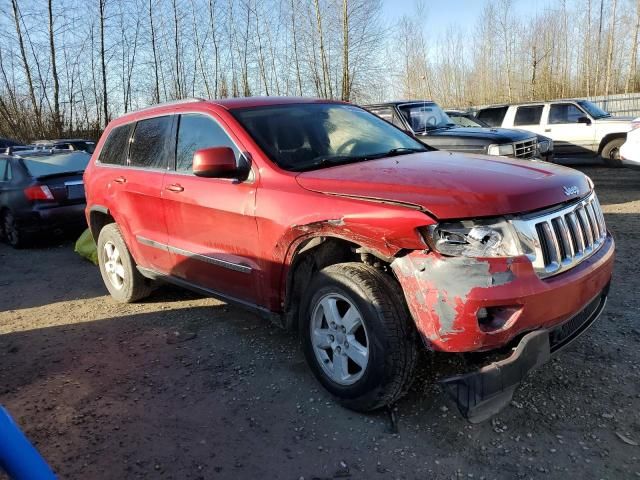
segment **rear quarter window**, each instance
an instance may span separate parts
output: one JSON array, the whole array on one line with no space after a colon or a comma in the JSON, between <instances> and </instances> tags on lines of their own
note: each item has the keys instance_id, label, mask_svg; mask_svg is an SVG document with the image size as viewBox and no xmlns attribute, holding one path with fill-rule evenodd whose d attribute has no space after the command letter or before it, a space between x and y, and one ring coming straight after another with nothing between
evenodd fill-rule
<instances>
[{"instance_id":1,"label":"rear quarter window","mask_svg":"<svg viewBox=\"0 0 640 480\"><path fill-rule=\"evenodd\" d=\"M505 107L495 107L483 109L478 112L477 117L492 127L500 127L506 114L508 107L504 106Z\"/></svg>"},{"instance_id":2,"label":"rear quarter window","mask_svg":"<svg viewBox=\"0 0 640 480\"><path fill-rule=\"evenodd\" d=\"M514 126L533 125L539 125L541 118L543 109L543 105L538 105L534 106L521 106L517 108L514 120Z\"/></svg>"},{"instance_id":3,"label":"rear quarter window","mask_svg":"<svg viewBox=\"0 0 640 480\"><path fill-rule=\"evenodd\" d=\"M98 160L100 163L112 165L125 165L129 146L129 140L133 128L133 124L129 124L116 127L111 130L103 146Z\"/></svg>"}]
</instances>

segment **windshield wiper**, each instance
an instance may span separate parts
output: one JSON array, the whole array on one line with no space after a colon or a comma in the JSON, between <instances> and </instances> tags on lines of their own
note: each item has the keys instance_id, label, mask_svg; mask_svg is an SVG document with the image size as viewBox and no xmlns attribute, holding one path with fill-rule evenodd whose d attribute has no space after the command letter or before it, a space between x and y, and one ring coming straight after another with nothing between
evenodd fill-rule
<instances>
[{"instance_id":1,"label":"windshield wiper","mask_svg":"<svg viewBox=\"0 0 640 480\"><path fill-rule=\"evenodd\" d=\"M427 149L417 148L400 147L398 148L394 148L390 150L385 152L381 152L377 154L368 155L367 158L370 159L389 157L400 155L415 153L420 152L424 152L428 151Z\"/></svg>"},{"instance_id":2,"label":"windshield wiper","mask_svg":"<svg viewBox=\"0 0 640 480\"><path fill-rule=\"evenodd\" d=\"M342 165L375 159L419 152L425 152L429 150L420 148L399 147L383 152L358 156L329 156L317 158L314 162L299 167L293 170L299 172L333 166Z\"/></svg>"},{"instance_id":3,"label":"windshield wiper","mask_svg":"<svg viewBox=\"0 0 640 480\"><path fill-rule=\"evenodd\" d=\"M368 160L370 158L367 156L324 156L316 159L311 163L293 169L293 171L303 172L304 171L317 169L321 168L347 164L362 161Z\"/></svg>"}]
</instances>

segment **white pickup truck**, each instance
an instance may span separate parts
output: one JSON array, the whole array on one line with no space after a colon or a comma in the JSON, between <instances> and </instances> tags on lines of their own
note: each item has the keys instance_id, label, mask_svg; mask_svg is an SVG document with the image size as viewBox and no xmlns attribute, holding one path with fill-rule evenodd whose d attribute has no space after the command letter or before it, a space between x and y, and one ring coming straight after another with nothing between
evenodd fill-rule
<instances>
[{"instance_id":1,"label":"white pickup truck","mask_svg":"<svg viewBox=\"0 0 640 480\"><path fill-rule=\"evenodd\" d=\"M558 101L534 102L523 104L489 106L478 109L476 117L493 127L520 128L553 138L556 157L588 153L600 155L608 165L621 167L620 148L626 139L627 132L631 130L632 117L615 117L588 101L582 100L556 100Z\"/></svg>"}]
</instances>

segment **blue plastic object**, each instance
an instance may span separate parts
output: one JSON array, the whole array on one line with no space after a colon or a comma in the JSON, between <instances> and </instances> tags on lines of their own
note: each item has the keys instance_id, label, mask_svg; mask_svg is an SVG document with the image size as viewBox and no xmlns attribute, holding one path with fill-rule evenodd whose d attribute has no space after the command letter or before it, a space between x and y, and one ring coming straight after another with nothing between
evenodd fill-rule
<instances>
[{"instance_id":1,"label":"blue plastic object","mask_svg":"<svg viewBox=\"0 0 640 480\"><path fill-rule=\"evenodd\" d=\"M21 431L17 425L5 409L0 406L0 469L3 469L9 476L12 480L55 480L56 476L38 452Z\"/></svg>"}]
</instances>

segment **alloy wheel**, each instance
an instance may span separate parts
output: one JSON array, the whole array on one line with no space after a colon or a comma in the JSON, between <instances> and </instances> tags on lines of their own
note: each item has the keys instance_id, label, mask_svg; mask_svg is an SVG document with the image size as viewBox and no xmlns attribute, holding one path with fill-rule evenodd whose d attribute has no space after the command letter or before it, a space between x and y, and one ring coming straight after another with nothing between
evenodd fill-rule
<instances>
[{"instance_id":1,"label":"alloy wheel","mask_svg":"<svg viewBox=\"0 0 640 480\"><path fill-rule=\"evenodd\" d=\"M109 241L104 244L104 251L105 257L104 268L113 287L119 290L123 288L125 280L125 271L120 253L114 242Z\"/></svg>"},{"instance_id":2,"label":"alloy wheel","mask_svg":"<svg viewBox=\"0 0 640 480\"><path fill-rule=\"evenodd\" d=\"M311 342L316 359L327 376L333 381L341 385L351 385L358 381L364 373L369 361L369 341L363 318L356 306L344 296L334 293L322 296L313 309L310 325Z\"/></svg>"}]
</instances>

